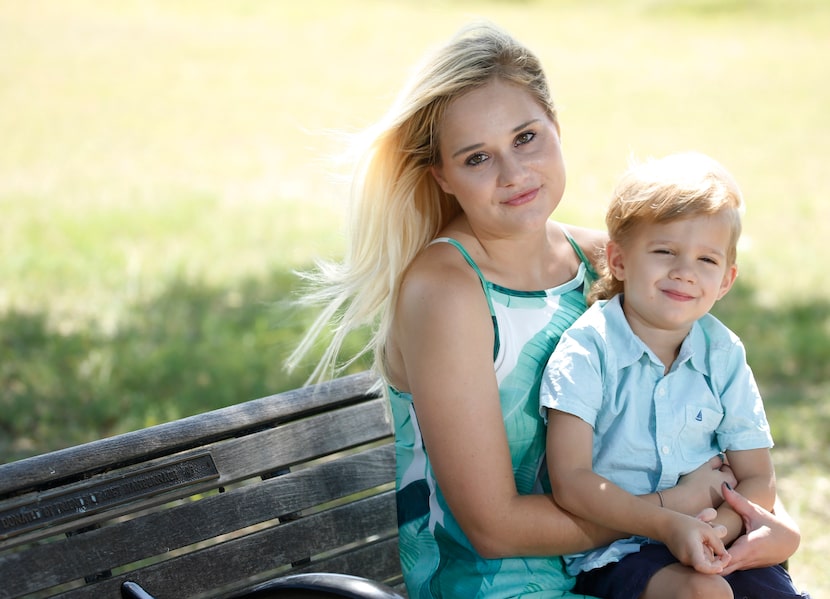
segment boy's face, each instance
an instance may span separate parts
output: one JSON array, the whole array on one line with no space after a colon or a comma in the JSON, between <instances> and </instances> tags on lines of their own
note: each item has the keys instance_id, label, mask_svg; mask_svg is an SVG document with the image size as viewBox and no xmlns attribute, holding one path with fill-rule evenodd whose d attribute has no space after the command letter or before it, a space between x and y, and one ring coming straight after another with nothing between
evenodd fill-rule
<instances>
[{"instance_id":1,"label":"boy's face","mask_svg":"<svg viewBox=\"0 0 830 599\"><path fill-rule=\"evenodd\" d=\"M624 284L624 311L635 332L639 334L638 328L658 329L686 334L694 322L708 312L716 302L729 291L737 275L737 265L728 264L727 255L730 238L730 226L726 217L715 215L687 218L663 224L650 224L639 227L624 246L611 241L608 245L608 263L612 274Z\"/></svg>"}]
</instances>

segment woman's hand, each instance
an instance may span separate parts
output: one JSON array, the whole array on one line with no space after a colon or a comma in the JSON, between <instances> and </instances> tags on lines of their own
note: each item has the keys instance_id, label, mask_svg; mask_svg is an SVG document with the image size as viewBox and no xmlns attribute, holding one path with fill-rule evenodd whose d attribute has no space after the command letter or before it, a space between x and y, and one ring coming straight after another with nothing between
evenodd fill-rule
<instances>
[{"instance_id":1,"label":"woman's hand","mask_svg":"<svg viewBox=\"0 0 830 599\"><path fill-rule=\"evenodd\" d=\"M729 548L731 560L722 573L726 575L734 571L765 567L782 563L798 549L801 537L799 529L778 500L776 504L774 514L753 503L735 491L730 486L724 485L723 490L724 499L737 514L743 519L745 531Z\"/></svg>"},{"instance_id":2,"label":"woman's hand","mask_svg":"<svg viewBox=\"0 0 830 599\"><path fill-rule=\"evenodd\" d=\"M724 482L734 487L737 482L729 466L725 464L720 456L715 456L692 472L681 477L676 487L663 492L666 499L666 507L694 517L707 508L718 508L723 501L721 489Z\"/></svg>"}]
</instances>

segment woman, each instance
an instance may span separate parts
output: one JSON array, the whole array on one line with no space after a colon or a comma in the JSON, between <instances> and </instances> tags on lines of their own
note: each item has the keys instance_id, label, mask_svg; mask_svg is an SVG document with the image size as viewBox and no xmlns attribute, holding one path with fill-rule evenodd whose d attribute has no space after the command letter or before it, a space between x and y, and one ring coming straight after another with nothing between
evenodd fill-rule
<instances>
[{"instance_id":1,"label":"woman","mask_svg":"<svg viewBox=\"0 0 830 599\"><path fill-rule=\"evenodd\" d=\"M396 429L398 510L402 567L410 597L571 597L572 582L556 556L606 544L620 535L567 514L553 503L543 472L545 429L538 412L538 389L542 370L561 333L585 310L585 295L593 278L592 260L606 235L549 220L563 196L565 177L556 113L542 68L535 56L500 29L486 24L467 27L426 62L370 137L355 174L350 242L344 262L326 265L313 278L317 289L308 296L326 307L289 363L295 365L328 323L335 320L334 338L314 376L332 373L344 337L357 326L372 325L374 362L387 384ZM662 495L667 507L693 515L713 506L710 491L735 480L719 461L704 465ZM791 554L760 536L747 540L748 552L756 562L775 563ZM799 541L794 526L765 514L752 516L791 547Z\"/></svg>"}]
</instances>

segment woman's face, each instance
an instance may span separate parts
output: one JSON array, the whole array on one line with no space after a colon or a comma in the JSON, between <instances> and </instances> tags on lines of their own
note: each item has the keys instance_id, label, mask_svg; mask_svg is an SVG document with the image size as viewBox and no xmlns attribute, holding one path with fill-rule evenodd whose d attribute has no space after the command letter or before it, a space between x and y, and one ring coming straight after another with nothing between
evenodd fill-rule
<instances>
[{"instance_id":1,"label":"woman's face","mask_svg":"<svg viewBox=\"0 0 830 599\"><path fill-rule=\"evenodd\" d=\"M477 235L501 238L515 236L537 229L546 222L561 200L565 185L565 172L557 127L531 94L522 88L495 78L489 83L458 98L449 105L439 129L440 164L432 168L432 173L443 190L457 199L471 226Z\"/></svg>"}]
</instances>

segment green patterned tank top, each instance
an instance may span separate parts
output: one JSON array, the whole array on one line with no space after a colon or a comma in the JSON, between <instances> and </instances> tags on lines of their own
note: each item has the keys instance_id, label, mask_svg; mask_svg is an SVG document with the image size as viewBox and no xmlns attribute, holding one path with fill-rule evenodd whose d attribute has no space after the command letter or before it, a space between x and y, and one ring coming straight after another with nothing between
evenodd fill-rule
<instances>
[{"instance_id":1,"label":"green patterned tank top","mask_svg":"<svg viewBox=\"0 0 830 599\"><path fill-rule=\"evenodd\" d=\"M573 578L566 574L559 556L485 559L478 555L450 512L434 477L429 458L425 450L411 396L389 386L389 392L395 429L397 470L396 481L401 563L410 599L455 598L500 599L510 597L572 597ZM545 443L545 425L539 414L538 395L542 371L561 335L586 309L585 297L595 274L589 262L575 242L567 237L581 261L577 275L571 280L553 289L531 292L511 290L489 282L460 243L450 238L435 239L455 246L479 276L495 327L494 366L498 381L502 411L510 448L517 489L521 494L540 493L549 488L543 462Z\"/></svg>"}]
</instances>

